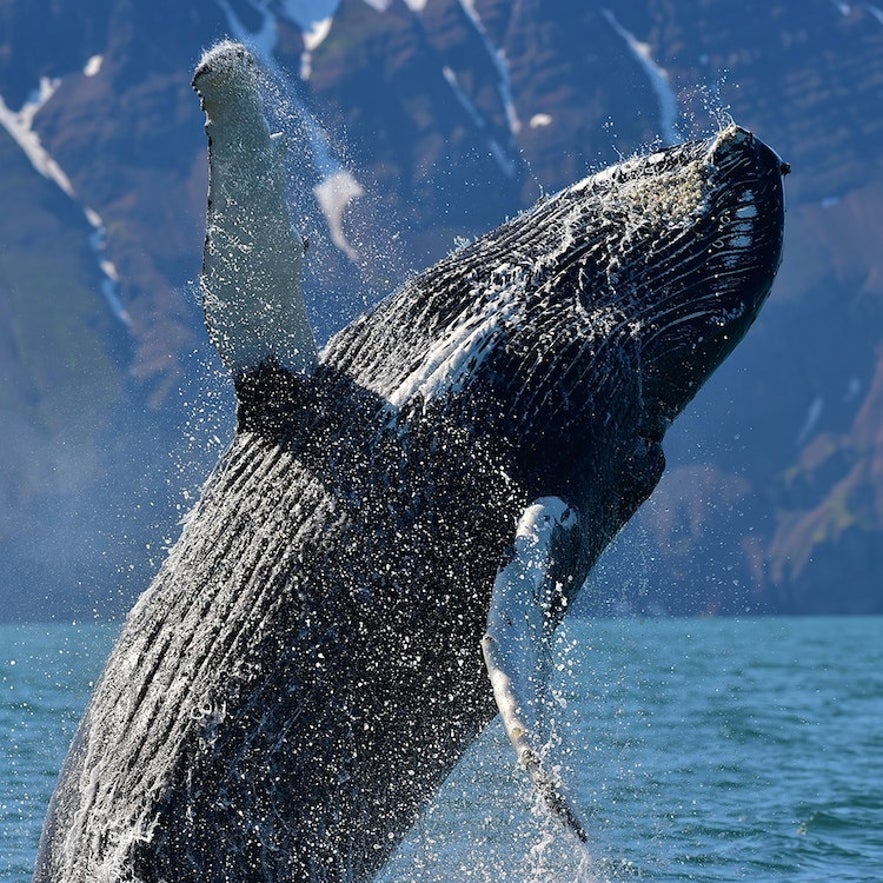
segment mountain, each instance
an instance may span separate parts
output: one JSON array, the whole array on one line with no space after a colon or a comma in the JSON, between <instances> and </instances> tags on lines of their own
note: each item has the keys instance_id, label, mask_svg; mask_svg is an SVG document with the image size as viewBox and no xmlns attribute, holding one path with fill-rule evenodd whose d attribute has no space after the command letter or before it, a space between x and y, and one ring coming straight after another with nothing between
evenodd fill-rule
<instances>
[{"instance_id":1,"label":"mountain","mask_svg":"<svg viewBox=\"0 0 883 883\"><path fill-rule=\"evenodd\" d=\"M322 340L417 269L551 192L622 156L686 137L707 135L731 118L755 131L790 163L785 259L772 296L753 330L668 435L668 474L600 567L583 599L584 610L652 613L883 612L883 150L883 11L872 3L638 0L602 3L505 0L125 0L60 5L48 0L1 0L0 5L0 513L0 619L116 615L143 589L232 429L233 396L203 330L197 292L204 221L206 162L202 115L188 81L201 50L225 35L250 41L268 69L271 115L290 140L293 211L310 243L308 301Z\"/></svg>"}]
</instances>

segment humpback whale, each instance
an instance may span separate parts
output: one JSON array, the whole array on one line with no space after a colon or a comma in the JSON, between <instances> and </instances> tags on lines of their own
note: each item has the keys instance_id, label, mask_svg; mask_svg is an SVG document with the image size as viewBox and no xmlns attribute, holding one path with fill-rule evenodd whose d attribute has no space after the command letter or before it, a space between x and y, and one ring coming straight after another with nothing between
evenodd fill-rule
<instances>
[{"instance_id":1,"label":"humpback whale","mask_svg":"<svg viewBox=\"0 0 883 883\"><path fill-rule=\"evenodd\" d=\"M285 205L284 142L269 130L261 109L255 60L243 46L227 42L204 55L193 80L206 114L210 175L202 293L208 332L236 386L238 429L155 579L132 608L77 730L48 811L35 868L35 881L368 881L373 879L467 746L499 711L517 755L551 808L577 836L586 837L579 815L543 757L541 708L549 640L600 553L654 488L664 468L663 433L750 327L769 292L780 261L784 216L781 159L753 134L733 124L714 136L623 161L571 186L416 275L317 350L306 316L300 280L304 246Z\"/></svg>"}]
</instances>

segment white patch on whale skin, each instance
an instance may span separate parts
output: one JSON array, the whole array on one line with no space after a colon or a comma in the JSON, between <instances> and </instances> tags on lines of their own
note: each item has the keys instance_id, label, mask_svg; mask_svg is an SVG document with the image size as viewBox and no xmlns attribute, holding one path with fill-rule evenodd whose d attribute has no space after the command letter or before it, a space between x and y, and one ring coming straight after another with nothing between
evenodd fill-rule
<instances>
[{"instance_id":1,"label":"white patch on whale skin","mask_svg":"<svg viewBox=\"0 0 883 883\"><path fill-rule=\"evenodd\" d=\"M421 363L404 378L388 399L391 408L397 409L410 399L419 396L426 402L446 394L462 390L471 374L479 367L493 348L493 341L498 331L519 321L519 305L518 294L523 288L520 269L514 269L507 263L496 269L500 275L513 275L510 282L488 297L483 307L467 321L454 323L426 352Z\"/></svg>"}]
</instances>

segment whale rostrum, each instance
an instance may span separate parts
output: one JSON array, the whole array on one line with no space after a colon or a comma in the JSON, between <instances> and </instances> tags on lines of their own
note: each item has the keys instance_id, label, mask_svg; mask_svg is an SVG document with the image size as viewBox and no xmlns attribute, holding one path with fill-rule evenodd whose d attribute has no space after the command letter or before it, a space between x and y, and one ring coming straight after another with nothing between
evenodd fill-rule
<instances>
[{"instance_id":1,"label":"whale rostrum","mask_svg":"<svg viewBox=\"0 0 883 883\"><path fill-rule=\"evenodd\" d=\"M713 137L635 157L578 182L416 275L316 351L300 292L303 245L287 211L282 150L262 114L253 57L242 45L223 43L205 55L195 73L210 142L210 190L202 291L209 333L236 385L238 430L153 582L131 611L76 733L48 812L37 861L35 881L371 881L469 744L498 711L518 757L553 811L581 839L587 831L545 755L542 712L551 637L599 554L655 487L664 467L662 435L707 378L745 334L770 290L781 256L784 213L781 159L750 132L733 125Z\"/></svg>"}]
</instances>

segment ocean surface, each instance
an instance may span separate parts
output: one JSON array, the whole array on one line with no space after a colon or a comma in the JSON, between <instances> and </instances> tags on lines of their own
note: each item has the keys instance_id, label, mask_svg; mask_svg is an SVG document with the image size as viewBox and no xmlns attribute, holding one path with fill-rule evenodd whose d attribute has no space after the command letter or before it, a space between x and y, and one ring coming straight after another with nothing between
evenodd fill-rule
<instances>
[{"instance_id":1,"label":"ocean surface","mask_svg":"<svg viewBox=\"0 0 883 883\"><path fill-rule=\"evenodd\" d=\"M737 881L883 881L883 618L569 621L559 641L551 714L554 741L551 753L591 835L584 848L538 807L497 721L474 745L385 871L383 883L477 881ZM29 880L45 807L70 738L117 630L114 626L94 625L1 626L0 634L0 880L18 883Z\"/></svg>"}]
</instances>

